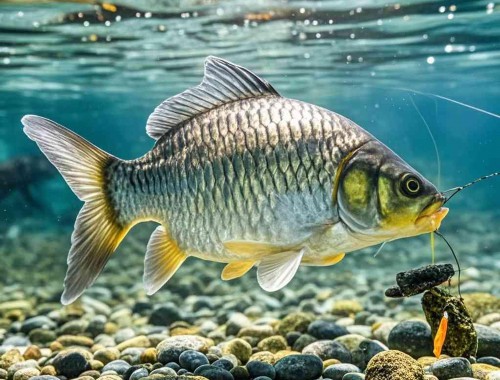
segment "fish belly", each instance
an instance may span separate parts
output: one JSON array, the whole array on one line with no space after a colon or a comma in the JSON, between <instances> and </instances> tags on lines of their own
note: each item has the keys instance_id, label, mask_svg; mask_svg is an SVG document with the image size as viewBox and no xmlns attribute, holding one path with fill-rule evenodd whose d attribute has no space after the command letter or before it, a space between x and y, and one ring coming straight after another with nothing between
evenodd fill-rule
<instances>
[{"instance_id":1,"label":"fish belly","mask_svg":"<svg viewBox=\"0 0 500 380\"><path fill-rule=\"evenodd\" d=\"M285 245L306 240L313 226L329 222L336 217L336 206L332 204L332 184L340 161L351 151L369 140L371 136L351 121L337 114L313 105L276 96L269 96L230 103L193 118L161 138L150 152L140 159L129 163L132 168L116 170L127 176L133 184L133 189L126 189L123 184L115 187L122 198L117 205L131 214L143 213L144 218L158 221L165 225L172 237L187 254L216 261L228 262L242 259L223 249L223 242L236 240L254 241Z\"/></svg>"}]
</instances>

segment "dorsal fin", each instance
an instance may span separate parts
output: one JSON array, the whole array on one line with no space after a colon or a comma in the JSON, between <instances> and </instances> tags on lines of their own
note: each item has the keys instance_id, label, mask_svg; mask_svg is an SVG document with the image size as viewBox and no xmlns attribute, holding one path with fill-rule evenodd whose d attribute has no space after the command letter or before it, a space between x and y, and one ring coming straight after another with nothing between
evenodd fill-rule
<instances>
[{"instance_id":1,"label":"dorsal fin","mask_svg":"<svg viewBox=\"0 0 500 380\"><path fill-rule=\"evenodd\" d=\"M247 69L224 60L210 55L205 62L204 78L200 85L196 86L168 99L161 103L149 117L146 129L148 135L156 140L180 123L200 114L227 103L239 100L270 95L280 96L270 84Z\"/></svg>"}]
</instances>

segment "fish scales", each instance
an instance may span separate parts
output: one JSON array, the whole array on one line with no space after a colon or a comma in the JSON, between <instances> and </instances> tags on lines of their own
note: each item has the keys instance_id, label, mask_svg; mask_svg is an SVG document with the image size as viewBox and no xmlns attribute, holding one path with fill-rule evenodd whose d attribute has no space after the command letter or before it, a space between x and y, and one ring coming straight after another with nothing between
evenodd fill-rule
<instances>
[{"instance_id":1,"label":"fish scales","mask_svg":"<svg viewBox=\"0 0 500 380\"><path fill-rule=\"evenodd\" d=\"M330 202L331 186L340 160L348 153L371 139L370 135L342 116L303 102L271 96L234 102L217 108L190 120L158 141L154 148L140 159L116 164L119 168L109 168L111 186L109 195L123 222L127 223L133 216L150 217L167 225L172 236L186 252L216 252L220 259L228 258L220 243L226 240L244 239L279 243L288 238L291 233L273 210L276 203L274 197L289 193L309 195L316 191L322 193L324 202ZM314 207L323 212L329 206L318 201L316 196ZM300 196L294 201L297 208L309 206Z\"/></svg>"}]
</instances>

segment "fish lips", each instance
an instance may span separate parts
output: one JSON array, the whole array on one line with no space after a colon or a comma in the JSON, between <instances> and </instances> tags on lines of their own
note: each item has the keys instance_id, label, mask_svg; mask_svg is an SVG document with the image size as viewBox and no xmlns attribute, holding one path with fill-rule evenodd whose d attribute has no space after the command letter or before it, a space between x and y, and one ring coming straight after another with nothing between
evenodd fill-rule
<instances>
[{"instance_id":1,"label":"fish lips","mask_svg":"<svg viewBox=\"0 0 500 380\"><path fill-rule=\"evenodd\" d=\"M423 209L418 217L415 222L416 227L421 233L430 232L436 231L440 226L443 219L444 219L450 210L446 207L442 207L446 198L441 193L437 193L433 198L429 204Z\"/></svg>"}]
</instances>

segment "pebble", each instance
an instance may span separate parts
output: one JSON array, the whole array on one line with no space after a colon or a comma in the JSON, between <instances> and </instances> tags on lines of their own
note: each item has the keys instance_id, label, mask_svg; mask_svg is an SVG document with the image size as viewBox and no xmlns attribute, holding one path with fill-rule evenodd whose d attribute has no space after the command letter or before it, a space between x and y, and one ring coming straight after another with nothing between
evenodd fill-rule
<instances>
[{"instance_id":1,"label":"pebble","mask_svg":"<svg viewBox=\"0 0 500 380\"><path fill-rule=\"evenodd\" d=\"M409 320L398 323L391 331L388 338L388 347L392 350L397 350L406 353L414 358L418 358L424 356L429 356L433 355L433 343L430 326L425 322L417 320Z\"/></svg>"},{"instance_id":2,"label":"pebble","mask_svg":"<svg viewBox=\"0 0 500 380\"><path fill-rule=\"evenodd\" d=\"M174 376L176 375L176 371L171 368L167 367L162 367L164 368L158 368L152 371L151 371L150 375L163 375Z\"/></svg>"},{"instance_id":3,"label":"pebble","mask_svg":"<svg viewBox=\"0 0 500 380\"><path fill-rule=\"evenodd\" d=\"M361 373L348 373L343 376L342 380L363 380L365 379L365 375Z\"/></svg>"},{"instance_id":4,"label":"pebble","mask_svg":"<svg viewBox=\"0 0 500 380\"><path fill-rule=\"evenodd\" d=\"M209 364L209 361L205 355L197 351L192 350L188 350L181 353L179 357L179 364L184 368L191 372L195 371L199 367L206 364Z\"/></svg>"},{"instance_id":5,"label":"pebble","mask_svg":"<svg viewBox=\"0 0 500 380\"><path fill-rule=\"evenodd\" d=\"M394 350L388 350L380 353L373 357L368 364L365 372L367 380L424 380L424 371L417 361L410 356L402 352Z\"/></svg>"},{"instance_id":6,"label":"pebble","mask_svg":"<svg viewBox=\"0 0 500 380\"><path fill-rule=\"evenodd\" d=\"M246 363L252 354L252 346L246 341L240 338L236 338L225 343L222 350L224 354L231 354L235 356L243 363Z\"/></svg>"},{"instance_id":7,"label":"pebble","mask_svg":"<svg viewBox=\"0 0 500 380\"><path fill-rule=\"evenodd\" d=\"M35 376L36 376L40 375L40 371L38 369L34 368L23 368L16 371L13 376L13 380L27 380Z\"/></svg>"},{"instance_id":8,"label":"pebble","mask_svg":"<svg viewBox=\"0 0 500 380\"><path fill-rule=\"evenodd\" d=\"M479 357L481 358L477 359L477 363L482 363L492 365L497 367L500 368L500 358L491 356L485 356L483 357Z\"/></svg>"},{"instance_id":9,"label":"pebble","mask_svg":"<svg viewBox=\"0 0 500 380\"><path fill-rule=\"evenodd\" d=\"M472 377L473 374L470 362L464 358L445 358L437 361L431 365L432 374L436 376L440 380L447 380L455 378L464 377Z\"/></svg>"},{"instance_id":10,"label":"pebble","mask_svg":"<svg viewBox=\"0 0 500 380\"><path fill-rule=\"evenodd\" d=\"M272 380L274 380L276 376L276 371L273 365L272 365L268 363L257 361L251 361L247 363L246 367L251 378L255 378L261 376L265 376L271 379Z\"/></svg>"},{"instance_id":11,"label":"pebble","mask_svg":"<svg viewBox=\"0 0 500 380\"><path fill-rule=\"evenodd\" d=\"M109 363L118 359L119 359L120 356L120 352L117 348L111 347L107 348L106 348L96 351L94 354L93 358L101 362L105 365Z\"/></svg>"},{"instance_id":12,"label":"pebble","mask_svg":"<svg viewBox=\"0 0 500 380\"><path fill-rule=\"evenodd\" d=\"M285 338L279 335L275 336L271 336L262 340L258 343L257 348L262 351L268 351L274 353L275 353L282 350L286 350L287 348L287 342Z\"/></svg>"},{"instance_id":13,"label":"pebble","mask_svg":"<svg viewBox=\"0 0 500 380\"><path fill-rule=\"evenodd\" d=\"M478 337L478 346L477 357L490 356L500 358L500 332L487 326L476 324L474 326L476 330Z\"/></svg>"},{"instance_id":14,"label":"pebble","mask_svg":"<svg viewBox=\"0 0 500 380\"><path fill-rule=\"evenodd\" d=\"M123 351L128 348L134 347L138 347L145 348L150 347L150 343L149 339L145 336L144 335L140 335L127 340L123 341L116 346L116 347L119 351Z\"/></svg>"},{"instance_id":15,"label":"pebble","mask_svg":"<svg viewBox=\"0 0 500 380\"><path fill-rule=\"evenodd\" d=\"M174 322L181 320L183 319L178 307L172 303L167 303L162 305L157 305L150 315L149 319L149 323L153 325L164 326L168 326Z\"/></svg>"},{"instance_id":16,"label":"pebble","mask_svg":"<svg viewBox=\"0 0 500 380\"><path fill-rule=\"evenodd\" d=\"M349 373L359 373L362 371L354 365L345 363L335 364L329 366L324 370L323 375L324 378L328 378L332 380L343 380L344 376Z\"/></svg>"},{"instance_id":17,"label":"pebble","mask_svg":"<svg viewBox=\"0 0 500 380\"><path fill-rule=\"evenodd\" d=\"M320 358L314 355L289 355L279 360L275 365L276 375L276 380L314 380L321 376L323 369L323 364Z\"/></svg>"},{"instance_id":18,"label":"pebble","mask_svg":"<svg viewBox=\"0 0 500 380\"><path fill-rule=\"evenodd\" d=\"M232 361L225 358L220 358L212 363L212 365L225 369L229 371L235 367L235 366Z\"/></svg>"},{"instance_id":19,"label":"pebble","mask_svg":"<svg viewBox=\"0 0 500 380\"><path fill-rule=\"evenodd\" d=\"M199 375L204 377L210 380L234 380L233 375L228 371L222 368L211 365L205 365L198 367L194 373L195 375Z\"/></svg>"},{"instance_id":20,"label":"pebble","mask_svg":"<svg viewBox=\"0 0 500 380\"><path fill-rule=\"evenodd\" d=\"M308 334L320 340L325 340L327 339L332 340L341 336L349 334L348 330L344 327L336 324L332 322L321 320L316 320L309 325L307 331Z\"/></svg>"},{"instance_id":21,"label":"pebble","mask_svg":"<svg viewBox=\"0 0 500 380\"><path fill-rule=\"evenodd\" d=\"M85 356L78 352L70 351L64 352L64 351L56 355L53 361L53 365L57 372L57 374L65 376L69 378L73 378L77 376L89 368L89 364Z\"/></svg>"},{"instance_id":22,"label":"pebble","mask_svg":"<svg viewBox=\"0 0 500 380\"><path fill-rule=\"evenodd\" d=\"M137 369L130 375L129 380L139 380L140 378L148 376L149 373L147 369L145 368L141 368Z\"/></svg>"},{"instance_id":23,"label":"pebble","mask_svg":"<svg viewBox=\"0 0 500 380\"><path fill-rule=\"evenodd\" d=\"M207 353L209 347L213 345L213 342L209 339L197 336L185 335L178 335L180 336L170 337L159 343L157 347L158 357L158 361L164 364L171 362L178 362L181 353L187 350L193 350Z\"/></svg>"},{"instance_id":24,"label":"pebble","mask_svg":"<svg viewBox=\"0 0 500 380\"><path fill-rule=\"evenodd\" d=\"M332 359L337 359L344 363L350 363L352 359L351 354L347 348L341 344L335 341L326 340L322 340L313 343L305 347L302 351L303 354L311 354L315 355L319 357L323 360Z\"/></svg>"},{"instance_id":25,"label":"pebble","mask_svg":"<svg viewBox=\"0 0 500 380\"><path fill-rule=\"evenodd\" d=\"M120 375L123 375L131 366L130 364L123 360L115 360L108 363L102 368L102 372L111 371L113 371Z\"/></svg>"}]
</instances>

